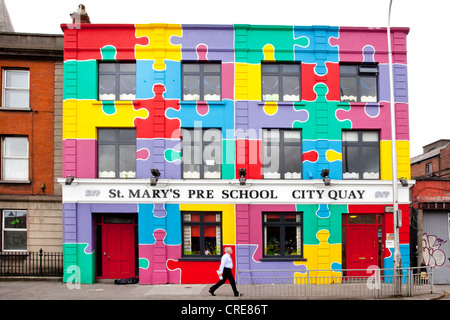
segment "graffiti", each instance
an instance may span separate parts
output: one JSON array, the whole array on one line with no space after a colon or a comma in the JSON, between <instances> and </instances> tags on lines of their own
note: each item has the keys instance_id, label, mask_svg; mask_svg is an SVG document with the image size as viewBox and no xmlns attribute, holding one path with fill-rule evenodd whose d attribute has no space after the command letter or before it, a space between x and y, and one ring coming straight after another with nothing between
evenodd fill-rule
<instances>
[{"instance_id":1,"label":"graffiti","mask_svg":"<svg viewBox=\"0 0 450 320\"><path fill-rule=\"evenodd\" d=\"M445 262L446 258L445 252L439 248L448 240L444 240L434 235L423 234L422 242L423 244L423 261L426 266L433 267L438 267L442 266Z\"/></svg>"}]
</instances>

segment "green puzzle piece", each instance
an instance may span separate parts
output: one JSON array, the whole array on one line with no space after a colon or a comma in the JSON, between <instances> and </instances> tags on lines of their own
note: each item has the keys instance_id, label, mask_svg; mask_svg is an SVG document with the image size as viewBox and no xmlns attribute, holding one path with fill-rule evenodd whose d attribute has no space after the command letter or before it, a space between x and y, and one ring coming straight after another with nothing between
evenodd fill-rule
<instances>
[{"instance_id":1,"label":"green puzzle piece","mask_svg":"<svg viewBox=\"0 0 450 320\"><path fill-rule=\"evenodd\" d=\"M276 61L294 61L294 46L297 45L301 47L308 47L311 41L305 36L294 38L294 26L268 26L260 25L256 26L244 25L235 25L235 41L236 63L243 63L258 64L265 60L263 49L268 43L273 46L275 51L274 53Z\"/></svg>"},{"instance_id":2,"label":"green puzzle piece","mask_svg":"<svg viewBox=\"0 0 450 320\"><path fill-rule=\"evenodd\" d=\"M337 101L327 101L326 96L328 89L324 83L317 83L314 88L318 98L314 101L307 101L293 104L296 111L305 110L309 113L309 119L305 122L295 121L293 124L293 128L302 129L303 139L308 140L341 140L342 130L352 128L352 124L350 120L346 120L340 121L336 116L336 112L338 109L342 109L346 111L350 110L350 103L345 103Z\"/></svg>"}]
</instances>

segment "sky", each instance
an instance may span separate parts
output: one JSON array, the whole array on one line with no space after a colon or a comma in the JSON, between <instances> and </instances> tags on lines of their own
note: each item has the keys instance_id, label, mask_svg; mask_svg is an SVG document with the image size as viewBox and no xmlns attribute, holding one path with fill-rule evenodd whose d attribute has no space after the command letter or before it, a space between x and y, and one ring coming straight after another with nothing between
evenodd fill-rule
<instances>
[{"instance_id":1,"label":"sky","mask_svg":"<svg viewBox=\"0 0 450 320\"><path fill-rule=\"evenodd\" d=\"M71 23L70 13L76 12L79 4L83 3L92 23L165 23L188 24L239 24L292 25L305 26L316 25L374 27L387 27L390 0L227 0L223 2L211 0L166 0L160 1L144 0L5 0L14 28L16 32L33 33L62 34L60 23ZM450 139L450 102L445 99L449 89L450 62L439 63L439 57L446 57L450 51L450 42L444 37L444 32L450 25L448 14L450 6L448 0L392 0L391 27L409 27L410 31L407 40L409 107L411 157L422 154L422 147L440 139Z\"/></svg>"}]
</instances>

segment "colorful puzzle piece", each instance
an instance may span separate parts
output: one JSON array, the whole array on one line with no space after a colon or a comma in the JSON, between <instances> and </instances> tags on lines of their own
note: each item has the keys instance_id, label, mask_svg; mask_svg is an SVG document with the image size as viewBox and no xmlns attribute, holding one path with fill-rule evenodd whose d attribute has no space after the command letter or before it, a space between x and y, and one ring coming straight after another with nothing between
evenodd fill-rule
<instances>
[{"instance_id":1,"label":"colorful puzzle piece","mask_svg":"<svg viewBox=\"0 0 450 320\"><path fill-rule=\"evenodd\" d=\"M63 127L63 135L64 139L97 139L97 128L102 127L114 127L118 128L123 127L133 128L136 120L148 118L149 112L144 109L135 109L136 102L105 102L101 102L85 100L65 100L63 103L63 111L66 115L65 122L72 121L76 124L76 129L72 131L70 126Z\"/></svg>"},{"instance_id":2,"label":"colorful puzzle piece","mask_svg":"<svg viewBox=\"0 0 450 320\"><path fill-rule=\"evenodd\" d=\"M135 60L154 60L154 69L160 71L166 69L165 60L181 61L181 56L180 45L174 44L171 42L173 41L172 37L181 37L182 33L181 25L173 24L136 24L136 33L135 35L137 39L144 38L142 39L147 39L147 44L143 45L138 43L135 47L136 53Z\"/></svg>"},{"instance_id":3,"label":"colorful puzzle piece","mask_svg":"<svg viewBox=\"0 0 450 320\"><path fill-rule=\"evenodd\" d=\"M166 112L173 109L178 110L180 109L178 101L174 100L165 99L163 95L165 91L165 87L161 84L157 84L152 88L155 95L154 99L140 100L136 106L136 110L145 110L148 112L149 116L145 118L135 119L134 124L137 130L137 138L141 139L145 138L149 139L154 138L179 138L180 121L166 117Z\"/></svg>"}]
</instances>

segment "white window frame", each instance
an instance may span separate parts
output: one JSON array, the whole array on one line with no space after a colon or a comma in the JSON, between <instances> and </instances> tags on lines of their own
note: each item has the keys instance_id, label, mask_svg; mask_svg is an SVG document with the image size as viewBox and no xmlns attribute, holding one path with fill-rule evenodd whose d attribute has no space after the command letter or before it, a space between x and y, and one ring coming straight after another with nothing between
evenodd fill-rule
<instances>
[{"instance_id":1,"label":"white window frame","mask_svg":"<svg viewBox=\"0 0 450 320\"><path fill-rule=\"evenodd\" d=\"M20 209L16 210L12 210L8 209L9 210L0 210L0 211L2 215L1 220L2 218L2 239L1 237L2 244L2 248L1 246L2 251L7 252L27 252L27 242L25 245L25 249L5 249L5 232L12 232L10 231L19 232L25 232L27 238L28 218L28 214L27 210ZM16 211L25 212L26 220L26 228L7 228L5 225L5 219L7 212L13 212Z\"/></svg>"},{"instance_id":2,"label":"white window frame","mask_svg":"<svg viewBox=\"0 0 450 320\"><path fill-rule=\"evenodd\" d=\"M2 108L11 109L30 109L30 71L28 70L22 69L4 68L2 74ZM26 106L12 107L7 105L6 100L6 92L9 91L24 91L28 92L28 105ZM27 87L7 87L7 73L9 72L13 72L26 73L28 76L28 80Z\"/></svg>"},{"instance_id":3,"label":"white window frame","mask_svg":"<svg viewBox=\"0 0 450 320\"><path fill-rule=\"evenodd\" d=\"M1 179L5 181L25 181L23 182L29 181L29 173L30 175L29 166L29 140L27 136L2 136L1 139ZM15 160L27 160L26 173L26 178L22 179L12 178L6 178L5 175L6 161L13 161ZM6 139L10 139L13 138L23 138L27 139L27 148L26 153L27 151L26 157L14 156L6 156Z\"/></svg>"}]
</instances>

